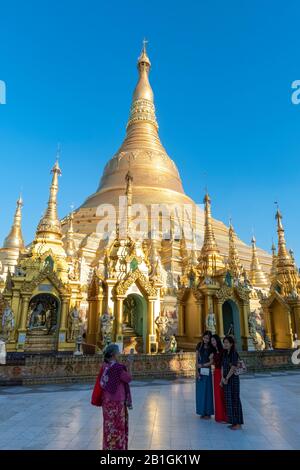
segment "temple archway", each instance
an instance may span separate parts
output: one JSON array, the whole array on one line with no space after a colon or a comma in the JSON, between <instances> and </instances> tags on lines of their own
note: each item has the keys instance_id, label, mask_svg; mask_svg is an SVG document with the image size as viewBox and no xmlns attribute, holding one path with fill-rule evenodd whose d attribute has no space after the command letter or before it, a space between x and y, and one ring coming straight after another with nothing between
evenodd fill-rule
<instances>
[{"instance_id":1,"label":"temple archway","mask_svg":"<svg viewBox=\"0 0 300 470\"><path fill-rule=\"evenodd\" d=\"M124 339L129 338L133 339L136 338L137 343L139 342L142 344L136 344L139 349L139 345L144 352L146 347L147 327L147 302L145 298L141 295L136 293L130 293L125 299L123 303L123 325Z\"/></svg>"},{"instance_id":2,"label":"temple archway","mask_svg":"<svg viewBox=\"0 0 300 470\"><path fill-rule=\"evenodd\" d=\"M222 306L222 311L224 331L224 335L230 334L234 336L236 342L236 346L238 350L242 349L241 339L240 316L239 308L237 304L233 300L229 299L224 302Z\"/></svg>"},{"instance_id":3,"label":"temple archway","mask_svg":"<svg viewBox=\"0 0 300 470\"><path fill-rule=\"evenodd\" d=\"M37 350L40 352L49 352L57 349L58 332L59 326L60 303L59 299L55 296L51 294L42 293L33 296L30 301L28 309L27 322L27 333L26 337L25 350L33 352Z\"/></svg>"}]
</instances>

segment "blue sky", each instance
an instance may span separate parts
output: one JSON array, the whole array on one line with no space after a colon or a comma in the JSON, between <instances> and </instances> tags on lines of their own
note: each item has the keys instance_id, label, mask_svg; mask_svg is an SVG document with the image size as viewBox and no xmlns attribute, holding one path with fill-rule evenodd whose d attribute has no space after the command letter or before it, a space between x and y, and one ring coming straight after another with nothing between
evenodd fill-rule
<instances>
[{"instance_id":1,"label":"blue sky","mask_svg":"<svg viewBox=\"0 0 300 470\"><path fill-rule=\"evenodd\" d=\"M299 207L300 105L296 106L291 103L291 83L300 77L300 46L299 25L300 3L269 0L159 1L116 0L112 2L85 0L18 1L0 2L0 78L7 84L7 105L0 105L0 148L1 170L0 201L0 236L1 242L9 230L18 194L22 187L24 202L24 233L27 243L31 239L48 197L49 172L55 158L57 142L62 145L61 166L64 174L60 181L59 210L62 217L72 205L78 206L96 189L105 163L118 148L124 136L131 98L137 77L136 62L144 36L149 40L148 52L152 62L151 83L154 90L161 138L168 152L178 165L186 192L197 202L201 202L206 184L212 197L214 216L226 222L231 215L238 235L245 241L249 241L254 228L258 245L269 250L275 233L274 201L278 201L283 214L287 240L300 262Z\"/></svg>"}]
</instances>

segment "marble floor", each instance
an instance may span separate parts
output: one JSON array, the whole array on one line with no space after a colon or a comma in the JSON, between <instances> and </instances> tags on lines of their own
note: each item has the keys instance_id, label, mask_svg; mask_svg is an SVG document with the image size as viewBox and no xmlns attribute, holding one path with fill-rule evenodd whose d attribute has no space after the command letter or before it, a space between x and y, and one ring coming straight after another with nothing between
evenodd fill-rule
<instances>
[{"instance_id":1,"label":"marble floor","mask_svg":"<svg viewBox=\"0 0 300 470\"><path fill-rule=\"evenodd\" d=\"M202 421L195 415L194 402L194 382L188 379L172 380L134 381L132 388L134 408L130 413L130 449L187 449L300 449L300 373L286 372L273 374L262 374L242 377L241 385L245 424L243 430L232 432L224 425L209 421ZM72 385L48 385L29 387L0 387L0 449L100 449L102 436L102 419L100 410L90 406L91 384L74 384Z\"/></svg>"}]
</instances>

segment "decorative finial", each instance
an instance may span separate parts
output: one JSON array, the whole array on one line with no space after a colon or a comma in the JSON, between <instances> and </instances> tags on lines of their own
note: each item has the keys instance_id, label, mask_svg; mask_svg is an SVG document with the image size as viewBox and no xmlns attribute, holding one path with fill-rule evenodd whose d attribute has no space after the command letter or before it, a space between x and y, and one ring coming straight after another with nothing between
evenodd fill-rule
<instances>
[{"instance_id":1,"label":"decorative finial","mask_svg":"<svg viewBox=\"0 0 300 470\"><path fill-rule=\"evenodd\" d=\"M21 195L20 195L17 201L16 206L13 223L9 234L4 241L3 248L11 248L20 250L24 248L24 242L21 227L22 217L22 213L23 201Z\"/></svg>"},{"instance_id":2,"label":"decorative finial","mask_svg":"<svg viewBox=\"0 0 300 470\"><path fill-rule=\"evenodd\" d=\"M249 278L252 285L256 287L260 287L265 288L268 286L268 281L264 272L261 267L259 259L257 254L256 241L254 234L253 233L251 241L252 245L252 258L250 268Z\"/></svg>"}]
</instances>

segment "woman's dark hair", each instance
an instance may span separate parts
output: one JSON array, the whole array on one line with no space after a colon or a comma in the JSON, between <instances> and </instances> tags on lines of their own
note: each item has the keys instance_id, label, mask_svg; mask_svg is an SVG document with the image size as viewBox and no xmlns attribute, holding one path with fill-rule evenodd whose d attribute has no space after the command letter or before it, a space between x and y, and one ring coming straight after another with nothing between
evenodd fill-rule
<instances>
[{"instance_id":1,"label":"woman's dark hair","mask_svg":"<svg viewBox=\"0 0 300 470\"><path fill-rule=\"evenodd\" d=\"M109 362L115 354L119 352L119 350L118 345L111 343L106 348L104 352L104 360L105 362Z\"/></svg>"},{"instance_id":2,"label":"woman's dark hair","mask_svg":"<svg viewBox=\"0 0 300 470\"><path fill-rule=\"evenodd\" d=\"M231 345L231 350L232 352L235 351L236 347L235 345L235 341L234 337L230 335L226 335L223 340L223 344L226 339Z\"/></svg>"},{"instance_id":3,"label":"woman's dark hair","mask_svg":"<svg viewBox=\"0 0 300 470\"><path fill-rule=\"evenodd\" d=\"M211 349L211 339L212 335L211 331L208 330L204 332L202 336L202 341L201 341L197 344L196 349L197 351L201 350L204 346L204 342L203 340L204 336L208 336L209 338L209 346Z\"/></svg>"},{"instance_id":4,"label":"woman's dark hair","mask_svg":"<svg viewBox=\"0 0 300 470\"><path fill-rule=\"evenodd\" d=\"M220 352L224 351L223 350L223 345L220 337L216 334L214 334L213 336L212 334L211 340L213 337L216 341L217 345L217 350ZM213 349L215 353L216 352L216 348L212 345L212 349Z\"/></svg>"}]
</instances>

